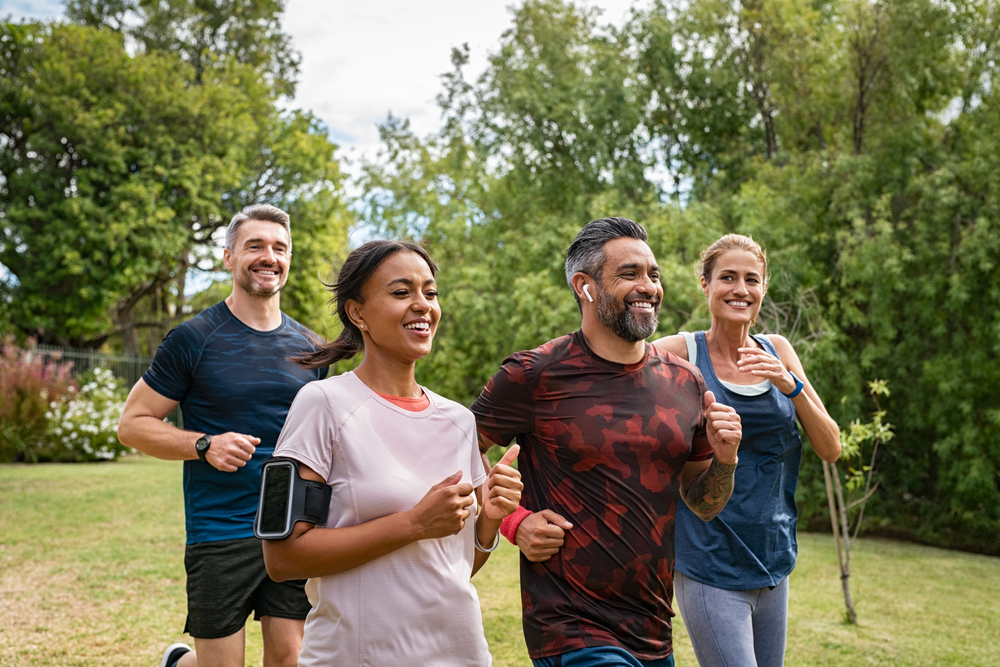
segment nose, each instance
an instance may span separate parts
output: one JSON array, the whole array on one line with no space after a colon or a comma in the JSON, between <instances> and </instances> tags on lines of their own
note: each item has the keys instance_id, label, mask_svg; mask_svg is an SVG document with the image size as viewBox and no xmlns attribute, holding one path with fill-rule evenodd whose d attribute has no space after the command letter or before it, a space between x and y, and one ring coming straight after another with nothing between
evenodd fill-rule
<instances>
[{"instance_id":1,"label":"nose","mask_svg":"<svg viewBox=\"0 0 1000 667\"><path fill-rule=\"evenodd\" d=\"M431 302L422 291L417 293L417 295L412 304L411 307L415 312L425 313L430 311L431 307Z\"/></svg>"},{"instance_id":2,"label":"nose","mask_svg":"<svg viewBox=\"0 0 1000 667\"><path fill-rule=\"evenodd\" d=\"M270 263L275 263L276 259L276 255L273 246L265 245L262 252L261 260Z\"/></svg>"},{"instance_id":3,"label":"nose","mask_svg":"<svg viewBox=\"0 0 1000 667\"><path fill-rule=\"evenodd\" d=\"M639 281L639 283L636 288L640 293L651 295L655 295L657 292L657 284L653 279L649 273L644 273Z\"/></svg>"}]
</instances>

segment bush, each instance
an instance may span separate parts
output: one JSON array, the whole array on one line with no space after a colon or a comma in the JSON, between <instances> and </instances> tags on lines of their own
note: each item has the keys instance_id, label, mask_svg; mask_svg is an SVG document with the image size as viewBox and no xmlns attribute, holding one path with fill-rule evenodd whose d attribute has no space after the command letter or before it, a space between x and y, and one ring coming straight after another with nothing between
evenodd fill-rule
<instances>
[{"instance_id":1,"label":"bush","mask_svg":"<svg viewBox=\"0 0 1000 667\"><path fill-rule=\"evenodd\" d=\"M117 424L125 401L125 390L110 371L98 368L85 374L77 382L71 376L72 363L18 348L8 337L0 343L0 462L81 462L113 459L132 450L118 443L116 434Z\"/></svg>"},{"instance_id":2,"label":"bush","mask_svg":"<svg viewBox=\"0 0 1000 667\"><path fill-rule=\"evenodd\" d=\"M82 377L83 383L78 393L68 401L50 403L51 411L44 413L50 427L45 445L36 451L36 460L43 461L78 462L113 459L132 451L118 442L116 431L125 400L124 391L110 370L96 368Z\"/></svg>"},{"instance_id":3,"label":"bush","mask_svg":"<svg viewBox=\"0 0 1000 667\"><path fill-rule=\"evenodd\" d=\"M20 348L14 344L10 337L0 342L0 462L38 460L34 452L47 444L49 422L46 415L52 404L58 404L71 398L76 393L76 383L70 376L71 363L61 363L56 359L48 358Z\"/></svg>"}]
</instances>

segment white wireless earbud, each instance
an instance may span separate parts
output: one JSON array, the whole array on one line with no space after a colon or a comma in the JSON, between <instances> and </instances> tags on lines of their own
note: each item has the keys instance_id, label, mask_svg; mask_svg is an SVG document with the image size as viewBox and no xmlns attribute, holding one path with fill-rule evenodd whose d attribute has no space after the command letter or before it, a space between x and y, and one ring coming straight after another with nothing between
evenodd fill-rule
<instances>
[{"instance_id":1,"label":"white wireless earbud","mask_svg":"<svg viewBox=\"0 0 1000 667\"><path fill-rule=\"evenodd\" d=\"M589 302L593 303L594 299L593 298L589 292L589 284L584 284L583 289L583 291L587 298Z\"/></svg>"}]
</instances>

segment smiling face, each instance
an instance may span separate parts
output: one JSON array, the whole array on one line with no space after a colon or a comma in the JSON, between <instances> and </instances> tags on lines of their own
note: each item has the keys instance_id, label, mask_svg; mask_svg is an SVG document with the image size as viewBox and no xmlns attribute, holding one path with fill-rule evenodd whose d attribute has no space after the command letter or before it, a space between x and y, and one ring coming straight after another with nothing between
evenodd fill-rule
<instances>
[{"instance_id":1,"label":"smiling face","mask_svg":"<svg viewBox=\"0 0 1000 667\"><path fill-rule=\"evenodd\" d=\"M741 324L754 322L759 313L765 291L762 264L752 252L744 250L732 250L723 254L716 260L710 280L701 279L702 288L708 300L710 310L713 320L720 320Z\"/></svg>"},{"instance_id":2,"label":"smiling face","mask_svg":"<svg viewBox=\"0 0 1000 667\"><path fill-rule=\"evenodd\" d=\"M237 236L232 249L226 247L223 258L226 268L232 272L236 287L253 298L269 298L277 294L286 283L291 256L289 235L283 226L272 222L256 220L247 220L239 226Z\"/></svg>"},{"instance_id":3,"label":"smiling face","mask_svg":"<svg viewBox=\"0 0 1000 667\"><path fill-rule=\"evenodd\" d=\"M375 354L384 355L405 363L412 363L431 352L433 338L441 315L434 276L425 260L414 252L400 251L386 258L363 286L364 303L349 301L347 310L349 317L361 330L365 339L365 358Z\"/></svg>"},{"instance_id":4,"label":"smiling face","mask_svg":"<svg viewBox=\"0 0 1000 667\"><path fill-rule=\"evenodd\" d=\"M619 238L605 244L603 249L605 260L596 288L591 286L595 298L598 318L602 324L626 342L633 343L649 337L655 332L658 322L658 315L663 294L659 269L654 256L646 243L638 239L628 238Z\"/></svg>"}]
</instances>

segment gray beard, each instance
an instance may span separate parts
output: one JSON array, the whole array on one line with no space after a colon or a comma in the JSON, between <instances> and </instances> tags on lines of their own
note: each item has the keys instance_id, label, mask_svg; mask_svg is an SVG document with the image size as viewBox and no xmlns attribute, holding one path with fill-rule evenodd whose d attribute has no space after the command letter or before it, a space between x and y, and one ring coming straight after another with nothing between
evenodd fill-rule
<instances>
[{"instance_id":1,"label":"gray beard","mask_svg":"<svg viewBox=\"0 0 1000 667\"><path fill-rule=\"evenodd\" d=\"M252 298L266 299L271 297L278 293L284 286L287 279L285 274L281 274L284 279L272 290L266 290L260 287L253 279L249 269L245 269L237 274L234 274L234 278L239 286Z\"/></svg>"},{"instance_id":2,"label":"gray beard","mask_svg":"<svg viewBox=\"0 0 1000 667\"><path fill-rule=\"evenodd\" d=\"M657 329L660 304L656 301L653 313L648 315L637 315L629 310L624 301L617 301L601 287L597 291L597 314L600 322L620 338L627 342L632 343L644 340L651 336Z\"/></svg>"}]
</instances>

